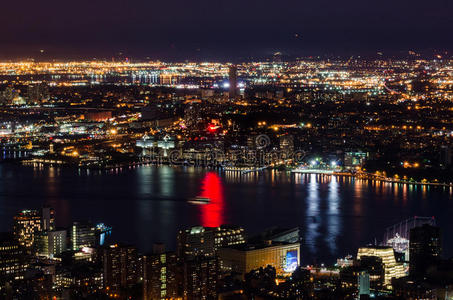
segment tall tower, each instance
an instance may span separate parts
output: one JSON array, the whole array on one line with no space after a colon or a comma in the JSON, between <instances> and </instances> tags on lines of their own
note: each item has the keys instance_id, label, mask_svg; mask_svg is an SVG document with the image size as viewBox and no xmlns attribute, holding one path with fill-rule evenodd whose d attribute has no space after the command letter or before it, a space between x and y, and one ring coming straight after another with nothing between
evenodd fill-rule
<instances>
[{"instance_id":1,"label":"tall tower","mask_svg":"<svg viewBox=\"0 0 453 300\"><path fill-rule=\"evenodd\" d=\"M34 242L35 233L42 230L41 221L41 217L40 213L36 210L25 210L14 216L13 230L14 234L20 245L24 246L28 248L32 246Z\"/></svg>"},{"instance_id":2,"label":"tall tower","mask_svg":"<svg viewBox=\"0 0 453 300\"><path fill-rule=\"evenodd\" d=\"M104 286L113 292L117 292L125 288L131 287L137 283L139 274L138 269L138 257L137 250L135 247L127 245L120 245L116 244L108 247L104 248L103 253L104 275L103 279L104 281Z\"/></svg>"},{"instance_id":3,"label":"tall tower","mask_svg":"<svg viewBox=\"0 0 453 300\"><path fill-rule=\"evenodd\" d=\"M55 214L54 209L48 206L44 206L42 209L42 230L45 231L51 231L55 230Z\"/></svg>"},{"instance_id":4,"label":"tall tower","mask_svg":"<svg viewBox=\"0 0 453 300\"><path fill-rule=\"evenodd\" d=\"M420 227L416 227L410 230L410 242L409 251L410 269L409 269L411 277L419 278L423 277L428 267L436 263L440 259L441 251L441 239L440 228L426 224Z\"/></svg>"},{"instance_id":5,"label":"tall tower","mask_svg":"<svg viewBox=\"0 0 453 300\"><path fill-rule=\"evenodd\" d=\"M229 68L229 98L231 99L235 99L237 96L237 66L235 65L231 65Z\"/></svg>"}]
</instances>

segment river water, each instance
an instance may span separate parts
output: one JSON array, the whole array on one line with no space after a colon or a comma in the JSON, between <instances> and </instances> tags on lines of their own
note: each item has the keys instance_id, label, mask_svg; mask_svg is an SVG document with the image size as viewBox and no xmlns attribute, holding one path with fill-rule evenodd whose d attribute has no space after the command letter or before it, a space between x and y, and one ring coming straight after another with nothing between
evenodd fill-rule
<instances>
[{"instance_id":1,"label":"river water","mask_svg":"<svg viewBox=\"0 0 453 300\"><path fill-rule=\"evenodd\" d=\"M175 249L177 231L192 225L217 226L221 224L233 224L242 225L250 236L273 226L288 227L300 226L302 238L301 258L303 263L333 263L336 258L351 254L355 255L358 247L367 244L381 241L386 227L390 226L413 216L433 216L442 230L444 257L453 257L453 238L449 231L453 229L453 192L451 188L401 185L342 177L293 174L287 172L267 171L245 175L191 167L143 166L106 171L92 171L64 168L24 166L4 163L0 165L0 231L11 231L13 215L23 209L39 208L46 204L55 208L57 226L69 226L72 221L83 221L102 222L113 227L111 239L134 244L143 252L150 251L154 242L164 242L169 250ZM190 204L187 200L196 196L209 197L211 202L205 205Z\"/></svg>"}]
</instances>

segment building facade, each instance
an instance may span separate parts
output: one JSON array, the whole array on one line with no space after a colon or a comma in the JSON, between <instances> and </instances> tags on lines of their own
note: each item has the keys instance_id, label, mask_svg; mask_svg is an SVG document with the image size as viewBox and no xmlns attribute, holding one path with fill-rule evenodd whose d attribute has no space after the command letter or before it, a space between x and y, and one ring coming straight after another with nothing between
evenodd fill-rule
<instances>
[{"instance_id":1,"label":"building facade","mask_svg":"<svg viewBox=\"0 0 453 300\"><path fill-rule=\"evenodd\" d=\"M406 276L406 273L403 264L396 261L395 254L393 248L384 246L370 246L368 247L363 247L358 249L357 259L359 260L363 257L378 257L382 259L382 263L384 266L384 285L389 288L391 287L391 282L392 278L398 278Z\"/></svg>"},{"instance_id":2,"label":"building facade","mask_svg":"<svg viewBox=\"0 0 453 300\"><path fill-rule=\"evenodd\" d=\"M111 291L116 291L133 286L137 283L139 274L138 269L138 260L137 249L132 246L115 244L105 248L103 253L104 281L104 287Z\"/></svg>"},{"instance_id":3,"label":"building facade","mask_svg":"<svg viewBox=\"0 0 453 300\"><path fill-rule=\"evenodd\" d=\"M440 228L436 226L431 226L426 224L420 227L416 227L410 230L409 253L410 260L409 265L410 265L409 272L412 277L423 277L428 267L436 263L440 259L441 251L441 245Z\"/></svg>"},{"instance_id":4,"label":"building facade","mask_svg":"<svg viewBox=\"0 0 453 300\"><path fill-rule=\"evenodd\" d=\"M67 250L67 234L66 230L56 230L52 231L44 231L40 232L35 235L36 241L36 250L39 255L47 256L51 258Z\"/></svg>"},{"instance_id":5,"label":"building facade","mask_svg":"<svg viewBox=\"0 0 453 300\"><path fill-rule=\"evenodd\" d=\"M21 245L28 248L32 247L35 237L35 233L42 230L41 215L37 210L25 210L14 216L13 222L13 231L14 235Z\"/></svg>"},{"instance_id":6,"label":"building facade","mask_svg":"<svg viewBox=\"0 0 453 300\"><path fill-rule=\"evenodd\" d=\"M145 255L143 258L143 299L146 300L175 299L182 294L180 287L182 287L181 281L180 270L176 253L172 252L163 253L150 255Z\"/></svg>"},{"instance_id":7,"label":"building facade","mask_svg":"<svg viewBox=\"0 0 453 300\"><path fill-rule=\"evenodd\" d=\"M235 245L239 245L245 243L245 234L243 228L236 226L231 226L223 225L219 227L200 227L202 226L193 227L189 229L180 231L178 234L178 239L177 252L179 257L187 259L203 256L210 257L214 257L216 251L220 248Z\"/></svg>"},{"instance_id":8,"label":"building facade","mask_svg":"<svg viewBox=\"0 0 453 300\"><path fill-rule=\"evenodd\" d=\"M71 234L72 250L76 251L84 247L94 247L96 244L96 226L88 222L74 222L71 229Z\"/></svg>"},{"instance_id":9,"label":"building facade","mask_svg":"<svg viewBox=\"0 0 453 300\"><path fill-rule=\"evenodd\" d=\"M277 244L261 245L247 245L235 247L221 248L218 253L219 253L220 268L223 272L232 272L241 274L243 276L247 273L253 270L270 265L275 268L278 276L286 276L295 271L300 264L300 243L275 243Z\"/></svg>"}]
</instances>

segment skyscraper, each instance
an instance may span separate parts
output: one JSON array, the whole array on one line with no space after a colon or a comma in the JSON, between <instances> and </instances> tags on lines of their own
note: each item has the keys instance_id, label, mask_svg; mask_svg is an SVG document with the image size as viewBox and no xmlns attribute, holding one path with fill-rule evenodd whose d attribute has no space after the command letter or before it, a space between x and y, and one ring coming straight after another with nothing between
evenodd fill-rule
<instances>
[{"instance_id":1,"label":"skyscraper","mask_svg":"<svg viewBox=\"0 0 453 300\"><path fill-rule=\"evenodd\" d=\"M74 222L72 226L70 235L72 244L72 250L78 250L83 247L94 247L96 244L96 227L92 224L88 222Z\"/></svg>"},{"instance_id":2,"label":"skyscraper","mask_svg":"<svg viewBox=\"0 0 453 300\"><path fill-rule=\"evenodd\" d=\"M40 213L36 210L24 210L15 216L14 215L13 226L13 230L15 238L17 239L20 245L24 246L28 248L32 246L34 242L34 237L36 232L41 231L42 227L41 221L41 217Z\"/></svg>"},{"instance_id":3,"label":"skyscraper","mask_svg":"<svg viewBox=\"0 0 453 300\"><path fill-rule=\"evenodd\" d=\"M118 291L122 288L130 287L136 284L138 280L137 261L138 261L137 250L135 247L127 245L120 245L116 244L105 248L103 254L104 276L104 287L111 291Z\"/></svg>"},{"instance_id":4,"label":"skyscraper","mask_svg":"<svg viewBox=\"0 0 453 300\"><path fill-rule=\"evenodd\" d=\"M244 229L237 226L223 225L219 227L204 227L198 226L185 230L180 231L178 234L178 256L182 258L189 259L200 256L213 257L216 251L221 247L236 245L245 243L245 238Z\"/></svg>"},{"instance_id":5,"label":"skyscraper","mask_svg":"<svg viewBox=\"0 0 453 300\"><path fill-rule=\"evenodd\" d=\"M51 231L43 231L35 234L35 239L36 249L39 255L43 255L48 257L52 257L61 253L67 249L66 236L67 238L66 230L53 230Z\"/></svg>"},{"instance_id":6,"label":"skyscraper","mask_svg":"<svg viewBox=\"0 0 453 300\"><path fill-rule=\"evenodd\" d=\"M217 299L217 285L219 277L219 267L217 258L207 257L197 257L197 258L184 262L184 299L191 300L200 299L204 300L209 299Z\"/></svg>"},{"instance_id":7,"label":"skyscraper","mask_svg":"<svg viewBox=\"0 0 453 300\"><path fill-rule=\"evenodd\" d=\"M451 146L447 145L443 145L441 146L440 155L440 163L442 168L445 169L452 165L452 158L453 158L452 154L452 150Z\"/></svg>"},{"instance_id":8,"label":"skyscraper","mask_svg":"<svg viewBox=\"0 0 453 300\"><path fill-rule=\"evenodd\" d=\"M268 266L269 265L275 268L278 276L287 276L294 272L300 264L300 242L293 243L277 242L266 241L268 242L257 244L247 244L222 248L218 252L220 268L223 272L240 274L243 276L247 273L253 270Z\"/></svg>"},{"instance_id":9,"label":"skyscraper","mask_svg":"<svg viewBox=\"0 0 453 300\"><path fill-rule=\"evenodd\" d=\"M426 273L427 268L431 265L435 263L440 259L441 249L440 227L425 225L411 229L410 234L410 243L409 247L410 267L409 272L411 276L416 278L423 277Z\"/></svg>"},{"instance_id":10,"label":"skyscraper","mask_svg":"<svg viewBox=\"0 0 453 300\"><path fill-rule=\"evenodd\" d=\"M380 246L368 246L366 247L359 248L357 256L359 260L364 256L373 256L381 258L384 266L384 285L390 288L392 278L398 278L406 276L403 264L397 262L395 256L394 250L390 247Z\"/></svg>"},{"instance_id":11,"label":"skyscraper","mask_svg":"<svg viewBox=\"0 0 453 300\"><path fill-rule=\"evenodd\" d=\"M28 103L31 104L40 104L44 101L48 100L49 98L49 89L47 84L45 83L39 83L37 84L29 85L27 88L28 99Z\"/></svg>"},{"instance_id":12,"label":"skyscraper","mask_svg":"<svg viewBox=\"0 0 453 300\"><path fill-rule=\"evenodd\" d=\"M235 65L231 65L229 68L229 98L231 99L235 99L237 96L237 66Z\"/></svg>"},{"instance_id":13,"label":"skyscraper","mask_svg":"<svg viewBox=\"0 0 453 300\"><path fill-rule=\"evenodd\" d=\"M44 206L42 210L42 230L46 231L50 231L55 230L55 214L54 209L48 206Z\"/></svg>"},{"instance_id":14,"label":"skyscraper","mask_svg":"<svg viewBox=\"0 0 453 300\"><path fill-rule=\"evenodd\" d=\"M19 243L12 234L4 233L0 233L0 291L1 289L1 284L8 280L19 279L23 278L25 272L29 266L26 255L25 250Z\"/></svg>"},{"instance_id":15,"label":"skyscraper","mask_svg":"<svg viewBox=\"0 0 453 300\"><path fill-rule=\"evenodd\" d=\"M158 254L146 255L143 258L143 286L144 300L168 299L169 298L173 299L180 296L179 289L181 281L180 271L177 257L175 252L167 252Z\"/></svg>"}]
</instances>

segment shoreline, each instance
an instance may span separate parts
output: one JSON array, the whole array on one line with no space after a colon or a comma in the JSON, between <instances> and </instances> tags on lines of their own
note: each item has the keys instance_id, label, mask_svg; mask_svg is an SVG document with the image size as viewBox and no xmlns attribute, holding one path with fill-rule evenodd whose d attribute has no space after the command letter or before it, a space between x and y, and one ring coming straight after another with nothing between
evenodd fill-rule
<instances>
[{"instance_id":1,"label":"shoreline","mask_svg":"<svg viewBox=\"0 0 453 300\"><path fill-rule=\"evenodd\" d=\"M32 166L36 164L43 166L49 166L68 167L78 169L92 170L109 171L121 168L126 168L140 166L153 166L157 167L162 166L190 166L196 168L208 168L217 169L224 172L236 172L242 175L269 170L274 170L280 172L289 172L292 174L312 174L326 176L346 176L361 179L365 179L377 182L383 182L387 183L409 185L446 187L453 188L453 183L433 182L412 181L390 178L383 178L374 174L365 172L351 173L350 172L325 170L303 170L299 169L287 170L280 170L277 168L260 168L256 167L250 168L236 168L226 167L219 165L206 165L181 162L182 163L175 163L152 161L145 161L130 163L125 163L102 167L96 167L78 166L74 164L68 164L60 161L40 160L32 159L34 160L21 160L18 164L26 166ZM17 161L9 161L9 163L17 163Z\"/></svg>"}]
</instances>

